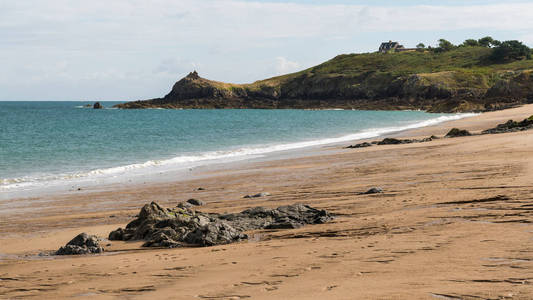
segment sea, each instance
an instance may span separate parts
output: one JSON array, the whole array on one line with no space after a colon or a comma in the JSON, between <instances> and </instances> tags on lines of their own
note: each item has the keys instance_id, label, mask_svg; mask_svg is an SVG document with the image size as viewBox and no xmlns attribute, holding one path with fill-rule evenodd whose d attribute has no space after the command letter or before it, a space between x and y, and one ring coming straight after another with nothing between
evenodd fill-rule
<instances>
[{"instance_id":1,"label":"sea","mask_svg":"<svg viewBox=\"0 0 533 300\"><path fill-rule=\"evenodd\" d=\"M116 109L112 106L121 102L102 102L104 109L96 110L85 106L90 102L66 101L5 101L0 103L0 193L22 192L62 186L75 187L96 182L100 184L118 179L141 178L167 172L267 156L279 153L324 145L377 137L399 131L427 126L471 116L473 114L437 114L420 111L301 110L250 110L246 109L202 110L174 110L160 109L126 110Z\"/></svg>"}]
</instances>

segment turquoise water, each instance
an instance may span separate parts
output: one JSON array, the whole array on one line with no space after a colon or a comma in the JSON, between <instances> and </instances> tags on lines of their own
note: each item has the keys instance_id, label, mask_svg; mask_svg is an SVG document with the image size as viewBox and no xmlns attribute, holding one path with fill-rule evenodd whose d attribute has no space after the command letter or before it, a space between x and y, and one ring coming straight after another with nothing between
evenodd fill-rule
<instances>
[{"instance_id":1,"label":"turquoise water","mask_svg":"<svg viewBox=\"0 0 533 300\"><path fill-rule=\"evenodd\" d=\"M416 111L361 111L327 110L318 111L298 110L127 110L110 109L96 110L81 107L83 102L0 102L0 189L23 187L57 181L125 174L132 170L151 172L162 166L169 168L186 168L192 163L218 161L234 157L245 157L251 155L265 155L271 152L374 136L396 130L419 127L461 117L457 115L432 114ZM119 102L103 102L107 109Z\"/></svg>"}]
</instances>

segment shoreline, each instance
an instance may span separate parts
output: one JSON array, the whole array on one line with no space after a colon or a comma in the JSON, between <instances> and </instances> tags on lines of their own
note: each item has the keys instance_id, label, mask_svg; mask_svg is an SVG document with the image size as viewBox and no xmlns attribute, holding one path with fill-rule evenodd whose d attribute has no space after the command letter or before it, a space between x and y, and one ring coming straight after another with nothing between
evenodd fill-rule
<instances>
[{"instance_id":1,"label":"shoreline","mask_svg":"<svg viewBox=\"0 0 533 300\"><path fill-rule=\"evenodd\" d=\"M468 295L484 298L511 297L515 299L529 299L532 294L530 272L533 267L530 244L533 216L528 206L533 195L530 179L533 173L533 139L530 132L519 132L435 140L427 143L379 146L361 149L344 149L348 142L308 150L304 156L242 162L223 167L199 170L204 176L184 181L174 181L118 187L114 190L92 191L34 198L32 210L3 214L0 223L0 277L13 279L1 281L0 296L17 297L33 296L64 298L89 294L93 297L104 299L125 295L134 298L188 299L197 298L307 299L311 297L345 299L355 296L366 299L398 297L404 299L431 299L436 295L468 299ZM56 250L81 231L105 237L109 232L128 223L144 204L154 201L165 207L172 207L190 197L207 202L200 210L207 212L235 212L255 206L273 207L302 202L334 213L339 217L330 223L308 226L299 229L259 232L260 240L204 248L142 249L140 243L110 242L106 255L54 258L38 257L39 252ZM510 119L521 120L533 114L533 104L508 110L486 113L473 117L394 134L393 137L412 138L443 135L453 127L476 132L493 127ZM383 187L385 193L377 195L357 195L373 186ZM271 196L254 199L243 199L243 195L269 191ZM40 286L45 279L48 286Z\"/></svg>"},{"instance_id":2,"label":"shoreline","mask_svg":"<svg viewBox=\"0 0 533 300\"><path fill-rule=\"evenodd\" d=\"M147 182L151 183L166 182L179 175L185 180L189 180L191 169L214 168L228 164L269 160L274 160L285 157L298 157L301 151L313 151L323 147L328 147L350 142L393 136L421 128L461 119L468 118L479 114L462 113L445 115L421 121L413 121L408 125L400 125L396 127L383 127L366 129L336 137L328 137L312 140L306 140L290 143L277 143L270 145L262 145L248 146L232 150L219 150L204 152L193 155L183 155L165 159L158 159L117 166L103 167L98 169L61 174L49 174L43 179L27 181L20 178L6 178L1 181L12 183L0 185L0 201L18 198L23 194L27 197L75 192L85 188L94 191L103 187L113 188L118 185L136 185Z\"/></svg>"}]
</instances>

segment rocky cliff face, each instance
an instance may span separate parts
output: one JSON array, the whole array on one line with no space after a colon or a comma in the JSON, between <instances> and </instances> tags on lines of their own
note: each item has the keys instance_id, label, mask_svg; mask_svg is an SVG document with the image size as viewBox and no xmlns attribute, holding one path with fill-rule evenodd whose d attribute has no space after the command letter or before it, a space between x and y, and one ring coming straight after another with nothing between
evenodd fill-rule
<instances>
[{"instance_id":1,"label":"rocky cliff face","mask_svg":"<svg viewBox=\"0 0 533 300\"><path fill-rule=\"evenodd\" d=\"M386 72L369 72L355 76L343 74L315 74L311 72L304 72L280 79L275 78L250 84L241 85L210 81L199 76L197 72L193 72L175 83L169 94L162 98L119 104L118 108L150 108L154 107L169 108L290 108L323 109L328 108L392 110L399 109L419 109L435 112L458 112L494 110L530 102L533 97L533 86L532 69L519 71L505 71L482 74L457 71L411 74L396 76Z\"/></svg>"},{"instance_id":2,"label":"rocky cliff face","mask_svg":"<svg viewBox=\"0 0 533 300\"><path fill-rule=\"evenodd\" d=\"M174 84L171 91L165 98L170 99L184 99L217 98L229 98L234 96L230 89L223 88L217 88L216 83L205 79L200 77L195 70L185 77Z\"/></svg>"}]
</instances>

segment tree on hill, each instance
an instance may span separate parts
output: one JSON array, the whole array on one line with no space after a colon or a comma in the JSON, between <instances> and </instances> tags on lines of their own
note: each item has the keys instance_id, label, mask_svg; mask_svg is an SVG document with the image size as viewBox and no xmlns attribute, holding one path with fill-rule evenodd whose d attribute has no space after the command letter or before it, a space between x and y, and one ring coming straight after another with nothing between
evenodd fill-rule
<instances>
[{"instance_id":1,"label":"tree on hill","mask_svg":"<svg viewBox=\"0 0 533 300\"><path fill-rule=\"evenodd\" d=\"M478 44L481 46L489 48L491 47L494 41L494 39L492 37L488 36L486 37L484 37L478 40Z\"/></svg>"},{"instance_id":2,"label":"tree on hill","mask_svg":"<svg viewBox=\"0 0 533 300\"><path fill-rule=\"evenodd\" d=\"M489 48L494 47L501 45L501 42L497 40L494 40L492 37L488 36L486 37L484 37L478 40L478 44L481 46Z\"/></svg>"},{"instance_id":3,"label":"tree on hill","mask_svg":"<svg viewBox=\"0 0 533 300\"><path fill-rule=\"evenodd\" d=\"M439 43L439 47L435 48L433 48L433 51L437 53L450 51L451 50L455 48L456 48L456 46L447 40L443 39L439 39L438 41Z\"/></svg>"},{"instance_id":4,"label":"tree on hill","mask_svg":"<svg viewBox=\"0 0 533 300\"><path fill-rule=\"evenodd\" d=\"M512 40L508 41L503 41L500 45L495 47L491 56L490 57L493 61L502 62L513 60L531 59L531 49L525 45L521 42L516 40Z\"/></svg>"},{"instance_id":5,"label":"tree on hill","mask_svg":"<svg viewBox=\"0 0 533 300\"><path fill-rule=\"evenodd\" d=\"M473 39L468 39L466 40L465 40L461 46L468 47L473 47L480 46L480 44L477 40Z\"/></svg>"},{"instance_id":6,"label":"tree on hill","mask_svg":"<svg viewBox=\"0 0 533 300\"><path fill-rule=\"evenodd\" d=\"M417 51L423 51L425 48L425 44L421 43L420 42L417 46L416 44Z\"/></svg>"},{"instance_id":7,"label":"tree on hill","mask_svg":"<svg viewBox=\"0 0 533 300\"><path fill-rule=\"evenodd\" d=\"M503 43L502 42L497 40L493 40L491 44L493 47L499 46Z\"/></svg>"}]
</instances>

